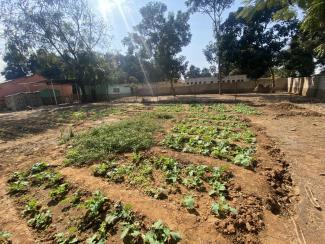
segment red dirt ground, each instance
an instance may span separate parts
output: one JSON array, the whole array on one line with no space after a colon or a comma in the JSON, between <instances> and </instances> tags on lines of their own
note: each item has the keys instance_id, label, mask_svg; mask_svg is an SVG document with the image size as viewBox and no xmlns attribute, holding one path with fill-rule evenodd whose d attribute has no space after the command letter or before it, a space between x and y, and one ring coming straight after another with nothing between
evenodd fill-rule
<instances>
[{"instance_id":1,"label":"red dirt ground","mask_svg":"<svg viewBox=\"0 0 325 244\"><path fill-rule=\"evenodd\" d=\"M295 97L284 94L261 95L251 94L245 94L235 99L250 103L264 114L257 116L248 116L254 129L258 134L257 160L262 162L255 172L229 164L230 169L234 172L235 177L232 183L236 187L239 183L244 194L254 194L267 200L271 194L269 205L277 210L278 204L282 206L287 204L285 214L278 215L263 209L265 228L259 235L260 243L325 243L325 216L324 212L325 194L325 161L325 125L324 121L325 111L325 106L321 104L310 103ZM30 132L23 137L0 142L0 231L4 230L13 233L12 239L13 243L35 243L36 234L27 225L18 212L13 200L6 193L6 182L11 172L16 171L39 161L44 161L60 165L63 159L66 147L58 144L62 124L55 127L42 123L42 129ZM60 171L70 180L90 190L100 189L106 194L114 199L132 203L134 210L143 214L153 221L161 218L170 228L183 233L183 239L193 241L190 243L227 243L231 240L216 232L213 220L203 220L194 215L187 213L166 200L161 201L150 198L133 189L126 189L91 176L89 169L64 168ZM0 125L8 124L9 119L14 126L16 121L20 128L32 126L38 116L43 114L39 109L31 111L0 114ZM213 165L226 164L219 160L197 155L176 152L158 147L153 147L151 151L157 153L168 155L182 160ZM74 131L86 130L102 123L113 123L122 117L113 115L99 120L82 122L77 125L73 125ZM200 101L217 102L223 101L228 102L234 101L234 96L203 95L194 97L184 96L177 98L181 100L195 99ZM284 197L275 197L278 192L282 193L287 191ZM292 188L288 183L291 174L293 182ZM15 127L11 126L12 134L16 134ZM289 165L288 172L282 171ZM160 102L168 98L161 97ZM322 209L318 209L314 205L319 205Z\"/></svg>"}]
</instances>

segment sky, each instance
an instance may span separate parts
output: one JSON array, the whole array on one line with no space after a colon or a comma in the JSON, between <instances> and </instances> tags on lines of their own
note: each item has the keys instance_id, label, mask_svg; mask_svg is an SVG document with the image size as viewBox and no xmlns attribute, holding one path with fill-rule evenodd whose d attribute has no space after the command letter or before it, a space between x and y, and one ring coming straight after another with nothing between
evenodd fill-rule
<instances>
[{"instance_id":1,"label":"sky","mask_svg":"<svg viewBox=\"0 0 325 244\"><path fill-rule=\"evenodd\" d=\"M110 45L107 51L116 51L124 53L126 49L122 45L121 40L126 36L128 32L132 32L132 27L139 23L141 20L139 9L147 4L151 0L88 0L89 4L98 14L102 15L109 26L110 26L112 38ZM198 13L191 15L190 22L192 37L191 42L187 47L183 48L182 55L184 55L189 63L201 68L209 66L202 51L209 42L213 40L212 33L212 23L208 16ZM167 5L168 11L172 11L174 12L179 10L186 11L185 0L159 0ZM235 0L231 7L224 12L223 19L226 19L230 11L236 11L241 4L241 0ZM4 50L4 41L0 39L0 54L2 57ZM0 72L6 66L1 57L0 62ZM4 77L0 77L0 81L4 81Z\"/></svg>"}]
</instances>

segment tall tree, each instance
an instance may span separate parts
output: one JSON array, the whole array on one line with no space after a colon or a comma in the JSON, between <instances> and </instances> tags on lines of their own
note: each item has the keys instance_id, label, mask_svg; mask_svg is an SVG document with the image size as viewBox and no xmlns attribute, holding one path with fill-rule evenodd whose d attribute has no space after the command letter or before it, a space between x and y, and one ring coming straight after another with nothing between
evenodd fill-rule
<instances>
[{"instance_id":1,"label":"tall tree","mask_svg":"<svg viewBox=\"0 0 325 244\"><path fill-rule=\"evenodd\" d=\"M222 37L222 49L225 54L221 54L226 64L229 64L231 68L236 68L247 74L251 78L257 79L269 71L272 75L272 86L275 87L274 67L281 65L283 61L283 50L288 44L291 38L297 31L297 20L280 21L274 22L272 16L280 8L274 7L272 8L264 8L258 11L255 11L251 18L248 19L240 16L243 9L239 8L236 13L230 13L229 18L223 23L222 28L224 33Z\"/></svg>"},{"instance_id":2,"label":"tall tree","mask_svg":"<svg viewBox=\"0 0 325 244\"><path fill-rule=\"evenodd\" d=\"M211 77L211 74L209 69L207 68L203 68L201 71L201 77Z\"/></svg>"},{"instance_id":3,"label":"tall tree","mask_svg":"<svg viewBox=\"0 0 325 244\"><path fill-rule=\"evenodd\" d=\"M196 78L201 77L201 72L200 68L196 67L193 65L192 64L189 68L189 69L186 73L185 77L188 78Z\"/></svg>"},{"instance_id":4,"label":"tall tree","mask_svg":"<svg viewBox=\"0 0 325 244\"><path fill-rule=\"evenodd\" d=\"M212 21L213 25L213 30L215 38L214 45L216 45L217 52L216 57L217 57L215 60L218 68L219 92L220 95L221 91L221 66L220 51L221 29L222 15L226 9L230 7L230 6L233 2L233 0L187 0L186 3L191 13L198 12L208 15ZM207 48L209 49L209 45Z\"/></svg>"},{"instance_id":5,"label":"tall tree","mask_svg":"<svg viewBox=\"0 0 325 244\"><path fill-rule=\"evenodd\" d=\"M244 8L241 14L244 17L249 18L257 11L267 8L272 8L277 7L278 9L273 15L273 19L280 19L287 20L296 16L297 14L295 7L297 7L303 10L303 16L302 23L300 29L307 35L309 40L313 45L314 50L316 58L321 59L325 59L325 34L324 30L325 26L325 0L245 0L246 4L249 8Z\"/></svg>"},{"instance_id":6,"label":"tall tree","mask_svg":"<svg viewBox=\"0 0 325 244\"><path fill-rule=\"evenodd\" d=\"M6 50L5 54L3 58L4 62L7 64L5 68L0 74L4 75L7 80L19 78L27 75L30 71L30 64L28 58L26 57L26 53L28 49L26 46L21 43L16 43L20 40L8 40L7 44L6 45Z\"/></svg>"},{"instance_id":7,"label":"tall tree","mask_svg":"<svg viewBox=\"0 0 325 244\"><path fill-rule=\"evenodd\" d=\"M179 55L183 48L189 44L191 37L189 22L189 14L178 11L176 14L171 12L167 13L167 6L160 2L149 2L147 5L140 9L140 11L142 18L141 22L135 27L136 33L130 34L128 40L133 44L129 46L129 50L136 49L139 56L148 60L152 60L159 68L164 76L164 78L170 81L170 83L173 95L175 95L174 86L173 87L174 80L179 78L186 70L187 64L185 61L185 57Z\"/></svg>"},{"instance_id":8,"label":"tall tree","mask_svg":"<svg viewBox=\"0 0 325 244\"><path fill-rule=\"evenodd\" d=\"M87 0L50 0L32 0L28 1L22 0L3 0L1 6L3 11L1 17L2 23L4 27L4 36L9 40L18 39L21 44L27 46L31 52L38 49L45 49L58 55L61 59L69 68L73 77L77 80L79 86L82 91L83 99L86 100L86 93L84 85L90 81L86 71L91 69L89 61L97 57L94 53L98 47L107 43L108 32L107 27L102 19L93 13L89 7Z\"/></svg>"}]
</instances>

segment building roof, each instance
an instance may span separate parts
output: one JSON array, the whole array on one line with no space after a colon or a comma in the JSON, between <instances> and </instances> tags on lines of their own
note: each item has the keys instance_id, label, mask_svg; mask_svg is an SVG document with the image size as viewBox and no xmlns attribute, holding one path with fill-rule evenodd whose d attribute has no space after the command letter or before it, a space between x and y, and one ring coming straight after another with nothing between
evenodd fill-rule
<instances>
[{"instance_id":1,"label":"building roof","mask_svg":"<svg viewBox=\"0 0 325 244\"><path fill-rule=\"evenodd\" d=\"M18 84L25 84L36 83L40 82L47 81L47 79L41 75L37 74L33 74L35 75L27 76L11 80L8 80L2 83L0 83L0 87L1 85Z\"/></svg>"}]
</instances>

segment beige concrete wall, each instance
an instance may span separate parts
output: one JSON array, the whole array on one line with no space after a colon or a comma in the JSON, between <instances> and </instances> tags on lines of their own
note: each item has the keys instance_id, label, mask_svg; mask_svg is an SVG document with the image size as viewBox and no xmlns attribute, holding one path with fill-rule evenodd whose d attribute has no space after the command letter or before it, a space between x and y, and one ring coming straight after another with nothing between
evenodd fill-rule
<instances>
[{"instance_id":1,"label":"beige concrete wall","mask_svg":"<svg viewBox=\"0 0 325 244\"><path fill-rule=\"evenodd\" d=\"M253 91L257 84L260 84L272 86L272 79L260 79L255 81L251 80L239 82L229 82L221 83L221 89L222 93L237 93L253 92ZM174 84L175 93L178 95L195 94L209 94L218 93L219 89L219 83L207 84L186 84L178 82ZM168 95L172 94L169 82L152 83L150 88L148 85L143 85L139 86L134 89L136 95L145 96L155 95L153 96L161 95ZM275 83L276 85L276 90L280 90L287 91L287 78L277 78Z\"/></svg>"}]
</instances>

